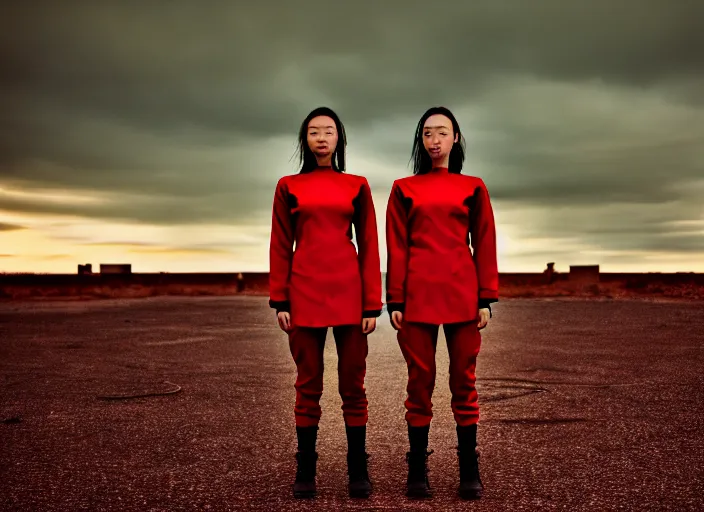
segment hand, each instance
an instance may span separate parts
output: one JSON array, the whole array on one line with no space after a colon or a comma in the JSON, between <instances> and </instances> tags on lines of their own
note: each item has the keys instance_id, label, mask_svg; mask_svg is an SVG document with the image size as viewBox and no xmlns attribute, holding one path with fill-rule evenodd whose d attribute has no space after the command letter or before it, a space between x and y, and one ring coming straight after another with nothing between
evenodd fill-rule
<instances>
[{"instance_id":1,"label":"hand","mask_svg":"<svg viewBox=\"0 0 704 512\"><path fill-rule=\"evenodd\" d=\"M401 327L403 319L403 313L400 311L393 311L391 315L391 321L393 328L400 331Z\"/></svg>"},{"instance_id":2,"label":"hand","mask_svg":"<svg viewBox=\"0 0 704 512\"><path fill-rule=\"evenodd\" d=\"M277 317L279 326L283 331L288 332L291 330L291 318L289 312L278 312Z\"/></svg>"},{"instance_id":3,"label":"hand","mask_svg":"<svg viewBox=\"0 0 704 512\"><path fill-rule=\"evenodd\" d=\"M365 334L369 334L375 330L376 326L376 318L363 318L362 325L363 333Z\"/></svg>"},{"instance_id":4,"label":"hand","mask_svg":"<svg viewBox=\"0 0 704 512\"><path fill-rule=\"evenodd\" d=\"M480 330L486 327L490 318L490 312L489 308L482 308L480 309L479 310L479 316L478 329Z\"/></svg>"}]
</instances>

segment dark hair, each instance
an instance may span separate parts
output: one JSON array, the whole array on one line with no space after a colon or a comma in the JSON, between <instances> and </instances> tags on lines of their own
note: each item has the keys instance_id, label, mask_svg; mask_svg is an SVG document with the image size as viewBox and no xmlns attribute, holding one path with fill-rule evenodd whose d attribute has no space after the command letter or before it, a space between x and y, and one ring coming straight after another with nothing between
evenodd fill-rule
<instances>
[{"instance_id":1,"label":"dark hair","mask_svg":"<svg viewBox=\"0 0 704 512\"><path fill-rule=\"evenodd\" d=\"M448 168L450 173L461 173L465 156L465 141L460 130L458 122L450 110L444 107L439 106L430 108L424 113L419 122L416 129L412 152L411 161L413 161L413 174L423 174L429 172L432 168L432 161L423 143L423 130L425 122L430 116L438 114L446 116L452 122L453 134L458 134L458 141L454 143L449 156L449 161Z\"/></svg>"},{"instance_id":2,"label":"dark hair","mask_svg":"<svg viewBox=\"0 0 704 512\"><path fill-rule=\"evenodd\" d=\"M308 125L313 118L320 116L327 116L333 119L338 133L338 142L332 156L331 162L333 169L339 172L345 172L345 159L346 137L344 126L335 112L331 109L327 107L318 107L309 113L301 125L299 132L297 153L299 158L300 172L303 173L310 172L319 166L315 155L310 148L307 141L307 135Z\"/></svg>"}]
</instances>

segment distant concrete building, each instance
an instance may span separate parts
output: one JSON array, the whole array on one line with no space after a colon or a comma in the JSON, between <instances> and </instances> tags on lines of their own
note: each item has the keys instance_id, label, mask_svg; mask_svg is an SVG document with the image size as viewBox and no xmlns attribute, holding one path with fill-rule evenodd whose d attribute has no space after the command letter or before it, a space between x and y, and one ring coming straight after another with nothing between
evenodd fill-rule
<instances>
[{"instance_id":1,"label":"distant concrete building","mask_svg":"<svg viewBox=\"0 0 704 512\"><path fill-rule=\"evenodd\" d=\"M570 265L569 281L587 284L599 282L599 265Z\"/></svg>"},{"instance_id":2,"label":"distant concrete building","mask_svg":"<svg viewBox=\"0 0 704 512\"><path fill-rule=\"evenodd\" d=\"M92 274L92 264L85 264L83 265L79 264L78 267L78 274L81 275L88 274Z\"/></svg>"},{"instance_id":3,"label":"distant concrete building","mask_svg":"<svg viewBox=\"0 0 704 512\"><path fill-rule=\"evenodd\" d=\"M131 274L131 264L100 264L100 274Z\"/></svg>"}]
</instances>

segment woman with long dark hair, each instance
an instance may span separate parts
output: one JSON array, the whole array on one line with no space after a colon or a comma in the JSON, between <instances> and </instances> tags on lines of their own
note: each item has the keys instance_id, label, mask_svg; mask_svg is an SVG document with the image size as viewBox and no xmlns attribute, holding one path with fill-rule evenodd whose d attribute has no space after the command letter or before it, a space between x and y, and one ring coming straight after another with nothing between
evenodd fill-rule
<instances>
[{"instance_id":1,"label":"woman with long dark hair","mask_svg":"<svg viewBox=\"0 0 704 512\"><path fill-rule=\"evenodd\" d=\"M294 490L295 497L313 497L316 493L316 440L321 411L319 403L323 389L323 351L328 328L332 328L338 355L339 388L348 444L349 494L354 497L368 497L372 489L368 474L365 442L368 413L364 382L368 350L367 337L376 327L376 319L381 313L381 276L376 219L370 188L366 178L345 172L346 130L337 115L329 108L321 107L312 111L302 123L299 134L300 173L280 178L276 187L273 209L270 255L270 306L276 310L279 326L288 333L290 350L297 368L296 397L294 412L298 443L297 468ZM352 241L353 227L357 250Z\"/></svg>"},{"instance_id":2,"label":"woman with long dark hair","mask_svg":"<svg viewBox=\"0 0 704 512\"><path fill-rule=\"evenodd\" d=\"M394 181L386 212L386 234L388 254L387 283L387 308L408 368L407 398L405 402L409 438L407 496L428 498L431 494L428 476L428 437L432 414L432 395L435 383L435 356L439 326L443 325L449 353L451 405L456 424L460 475L459 493L463 498L475 499L481 497L483 486L479 474L476 437L479 412L475 382L475 366L481 343L481 332L491 317L491 303L498 301L498 276L494 217L487 188L481 178L462 174L465 147L458 123L453 114L445 107L434 107L424 113L417 126L413 148L414 175Z\"/></svg>"}]
</instances>

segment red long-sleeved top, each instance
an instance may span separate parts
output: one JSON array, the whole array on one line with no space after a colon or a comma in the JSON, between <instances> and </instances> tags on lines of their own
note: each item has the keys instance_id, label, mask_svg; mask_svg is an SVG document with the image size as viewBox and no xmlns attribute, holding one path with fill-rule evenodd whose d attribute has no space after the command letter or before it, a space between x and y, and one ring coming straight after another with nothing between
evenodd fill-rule
<instances>
[{"instance_id":1,"label":"red long-sleeved top","mask_svg":"<svg viewBox=\"0 0 704 512\"><path fill-rule=\"evenodd\" d=\"M437 168L428 173L405 177L394 182L388 203L386 216L387 264L387 307L389 311L404 310L404 321L438 324L470 321L477 319L479 306L486 307L492 302L498 301L498 272L494 216L486 186L481 178L448 172L448 168Z\"/></svg>"},{"instance_id":2,"label":"red long-sleeved top","mask_svg":"<svg viewBox=\"0 0 704 512\"><path fill-rule=\"evenodd\" d=\"M293 325L308 327L327 327L361 323L363 317L377 317L381 314L382 302L381 273L376 218L370 188L366 178L336 171L329 167L321 167L310 172L286 176L278 181L274 198L270 250L270 306L280 311L290 311ZM357 250L352 241L352 226L354 227Z\"/></svg>"}]
</instances>

